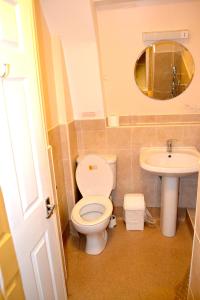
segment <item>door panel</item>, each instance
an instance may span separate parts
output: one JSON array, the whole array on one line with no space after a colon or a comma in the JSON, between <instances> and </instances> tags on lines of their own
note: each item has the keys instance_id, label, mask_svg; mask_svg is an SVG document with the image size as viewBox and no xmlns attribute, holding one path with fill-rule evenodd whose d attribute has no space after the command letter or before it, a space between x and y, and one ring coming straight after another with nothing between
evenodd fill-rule
<instances>
[{"instance_id":1,"label":"door panel","mask_svg":"<svg viewBox=\"0 0 200 300\"><path fill-rule=\"evenodd\" d=\"M2 194L0 189L0 299L18 299L23 300L24 298L23 289L21 284L21 280L19 272L18 264L17 262L11 235L10 232L4 205Z\"/></svg>"},{"instance_id":2,"label":"door panel","mask_svg":"<svg viewBox=\"0 0 200 300\"><path fill-rule=\"evenodd\" d=\"M16 166L18 181L19 186L20 198L22 202L23 213L28 214L32 213L33 209L37 204L37 202L42 200L42 195L39 196L39 192L38 183L36 183L41 181L37 176L36 172L37 168L34 161L32 145L32 140L33 140L30 128L30 122L28 112L29 109L27 103L29 99L32 99L29 94L29 98L26 96L25 87L25 79L20 80L7 80L3 83L4 93L6 100L6 105L7 115L9 123L10 133L11 138L13 147L15 150L13 153ZM15 102L15 106L13 103L13 98ZM15 108L13 110L13 105Z\"/></svg>"},{"instance_id":3,"label":"door panel","mask_svg":"<svg viewBox=\"0 0 200 300\"><path fill-rule=\"evenodd\" d=\"M33 16L32 0L0 0L0 46L0 55L2 62L9 65L7 72L0 82L0 134L1 138L0 157L0 179L9 221L22 278L26 298L31 300L46 299L54 299L63 300L67 298L59 240L56 217L54 213L50 219L46 219L46 213L45 200L50 197L51 205L55 204L52 190L45 131L42 110L38 63L35 38ZM12 292L15 288L13 284L10 289L10 299L12 299Z\"/></svg>"},{"instance_id":4,"label":"door panel","mask_svg":"<svg viewBox=\"0 0 200 300\"><path fill-rule=\"evenodd\" d=\"M53 272L51 264L51 258L50 247L47 234L45 234L39 242L35 249L32 252L32 259L35 275L35 276L37 283L38 289L41 299L54 299L58 297L55 294L56 289L53 289L53 286L55 286L55 281Z\"/></svg>"},{"instance_id":5,"label":"door panel","mask_svg":"<svg viewBox=\"0 0 200 300\"><path fill-rule=\"evenodd\" d=\"M17 21L17 7L15 1L5 1L1 3L2 10L1 8L0 13L0 26L1 30L0 41L1 44L9 44L10 47L18 47L19 45L19 24Z\"/></svg>"}]
</instances>

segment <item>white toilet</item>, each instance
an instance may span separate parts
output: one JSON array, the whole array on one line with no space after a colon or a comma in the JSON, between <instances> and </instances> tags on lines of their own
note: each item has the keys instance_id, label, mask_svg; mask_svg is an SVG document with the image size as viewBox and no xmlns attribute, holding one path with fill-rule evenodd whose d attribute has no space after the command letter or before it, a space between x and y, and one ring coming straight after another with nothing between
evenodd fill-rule
<instances>
[{"instance_id":1,"label":"white toilet","mask_svg":"<svg viewBox=\"0 0 200 300\"><path fill-rule=\"evenodd\" d=\"M101 156L92 154L83 157L79 157L77 160L78 165L76 171L76 180L79 190L83 197L80 201L77 202L72 211L71 218L73 224L76 230L81 233L86 235L86 252L89 254L96 255L102 252L106 246L107 238L107 233L106 228L109 223L113 208L112 203L109 197L116 184L116 155Z\"/></svg>"}]
</instances>

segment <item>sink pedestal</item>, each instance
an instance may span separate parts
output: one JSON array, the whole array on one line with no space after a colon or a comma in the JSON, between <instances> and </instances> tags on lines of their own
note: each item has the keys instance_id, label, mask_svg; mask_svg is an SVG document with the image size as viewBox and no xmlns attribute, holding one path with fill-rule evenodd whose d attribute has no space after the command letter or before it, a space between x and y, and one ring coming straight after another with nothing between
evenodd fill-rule
<instances>
[{"instance_id":1,"label":"sink pedestal","mask_svg":"<svg viewBox=\"0 0 200 300\"><path fill-rule=\"evenodd\" d=\"M161 191L161 216L160 220L161 224L161 231L164 236L170 237L175 236L176 232L177 215L178 199L179 181L179 177L167 176L162 176Z\"/></svg>"},{"instance_id":2,"label":"sink pedestal","mask_svg":"<svg viewBox=\"0 0 200 300\"><path fill-rule=\"evenodd\" d=\"M173 237L176 233L177 213L179 182L179 178L183 176L188 176L193 174L199 172L199 166L200 154L195 147L173 147L173 151L169 153L166 151L166 147L145 147L140 150L140 166L145 170L154 174L155 175L162 176L161 209L161 230L163 235L169 237Z\"/></svg>"}]
</instances>

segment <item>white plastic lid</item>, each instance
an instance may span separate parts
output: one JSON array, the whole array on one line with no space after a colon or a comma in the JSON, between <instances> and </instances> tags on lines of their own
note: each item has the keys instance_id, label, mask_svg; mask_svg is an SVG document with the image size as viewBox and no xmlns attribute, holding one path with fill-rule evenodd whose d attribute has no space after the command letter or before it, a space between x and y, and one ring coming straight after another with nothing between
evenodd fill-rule
<instances>
[{"instance_id":1,"label":"white plastic lid","mask_svg":"<svg viewBox=\"0 0 200 300\"><path fill-rule=\"evenodd\" d=\"M104 158L108 163L115 163L117 159L117 156L113 154L99 154L99 156ZM77 157L76 162L78 163L83 159L85 155L81 155Z\"/></svg>"},{"instance_id":2,"label":"white plastic lid","mask_svg":"<svg viewBox=\"0 0 200 300\"><path fill-rule=\"evenodd\" d=\"M83 157L79 162L76 171L76 181L79 189L83 197L86 197L92 195L100 195L104 196L109 197L112 190L113 184L113 174L111 169L106 160L98 155L91 154Z\"/></svg>"},{"instance_id":3,"label":"white plastic lid","mask_svg":"<svg viewBox=\"0 0 200 300\"><path fill-rule=\"evenodd\" d=\"M124 198L124 202L123 206L125 210L143 210L145 209L145 205L144 196L143 194L125 194Z\"/></svg>"}]
</instances>

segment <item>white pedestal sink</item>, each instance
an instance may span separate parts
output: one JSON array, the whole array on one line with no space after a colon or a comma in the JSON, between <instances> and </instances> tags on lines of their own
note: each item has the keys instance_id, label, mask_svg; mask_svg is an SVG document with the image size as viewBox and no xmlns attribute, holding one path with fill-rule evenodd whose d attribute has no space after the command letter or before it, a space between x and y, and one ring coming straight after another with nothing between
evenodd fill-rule
<instances>
[{"instance_id":1,"label":"white pedestal sink","mask_svg":"<svg viewBox=\"0 0 200 300\"><path fill-rule=\"evenodd\" d=\"M140 166L145 170L155 174L162 177L161 196L161 230L163 235L170 237L174 236L176 232L177 213L178 201L179 177L189 175L195 173L199 171L199 166L200 154L195 147L173 147L172 152L167 152L166 147L143 147L140 152Z\"/></svg>"}]
</instances>

